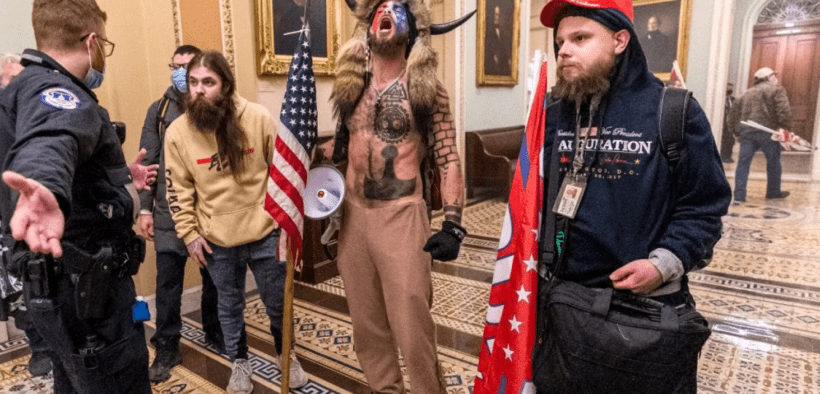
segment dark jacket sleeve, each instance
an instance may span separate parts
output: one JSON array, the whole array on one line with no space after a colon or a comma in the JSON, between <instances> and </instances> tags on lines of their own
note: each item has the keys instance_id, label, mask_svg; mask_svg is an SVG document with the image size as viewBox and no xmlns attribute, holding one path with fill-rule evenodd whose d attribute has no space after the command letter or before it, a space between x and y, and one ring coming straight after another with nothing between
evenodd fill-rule
<instances>
[{"instance_id":1,"label":"dark jacket sleeve","mask_svg":"<svg viewBox=\"0 0 820 394\"><path fill-rule=\"evenodd\" d=\"M777 127L791 130L791 112L788 97L785 88L779 86L775 91L773 98L775 115L776 115L775 119L777 123Z\"/></svg>"},{"instance_id":2,"label":"dark jacket sleeve","mask_svg":"<svg viewBox=\"0 0 820 394\"><path fill-rule=\"evenodd\" d=\"M671 214L665 230L657 246L669 250L681 260L685 272L691 271L699 262L708 257L721 236L722 218L728 211L731 200L731 190L724 172L713 135L705 114L697 102L693 98L690 102L685 129L685 152L675 170Z\"/></svg>"},{"instance_id":3,"label":"dark jacket sleeve","mask_svg":"<svg viewBox=\"0 0 820 394\"><path fill-rule=\"evenodd\" d=\"M145 148L147 152L141 163L146 166L160 163L161 143L157 127L157 118L160 101L155 101L148 109L142 130L140 140L140 149ZM157 184L155 183L151 185L151 190L144 190L139 192L141 210L153 211L154 201L156 196Z\"/></svg>"},{"instance_id":4,"label":"dark jacket sleeve","mask_svg":"<svg viewBox=\"0 0 820 394\"><path fill-rule=\"evenodd\" d=\"M46 89L54 87L65 88L56 84L45 81L38 84L31 84L22 91L19 99L25 101L18 107L17 122L15 131L16 139L9 153L8 169L39 182L52 192L60 203L65 215L69 215L72 193L72 186L75 170L91 156L95 147L100 140L102 121L96 106L89 97L77 94L79 89L71 89L76 96L80 97L80 106L75 109L62 109L53 107L40 101L40 93Z\"/></svg>"}]
</instances>

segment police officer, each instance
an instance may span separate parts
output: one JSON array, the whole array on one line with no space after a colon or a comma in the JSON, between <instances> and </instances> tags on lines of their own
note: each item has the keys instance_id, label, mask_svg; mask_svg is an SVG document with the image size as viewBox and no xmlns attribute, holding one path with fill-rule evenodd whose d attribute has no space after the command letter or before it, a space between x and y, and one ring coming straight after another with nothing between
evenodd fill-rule
<instances>
[{"instance_id":1,"label":"police officer","mask_svg":"<svg viewBox=\"0 0 820 394\"><path fill-rule=\"evenodd\" d=\"M143 258L144 244L132 231L137 204L135 187L144 188L157 174L138 164L144 151L130 168L125 161L118 136L105 109L100 107L92 90L102 84L106 56L112 55L114 45L106 39L105 26L106 15L93 0L34 0L32 18L38 50L26 50L23 55L24 71L0 93L0 157L5 185L0 185L0 214L16 240L13 260L23 274L25 299L31 319L54 353L54 393L151 393L147 370L148 356L142 324L131 321L136 289L131 279Z\"/></svg>"}]
</instances>

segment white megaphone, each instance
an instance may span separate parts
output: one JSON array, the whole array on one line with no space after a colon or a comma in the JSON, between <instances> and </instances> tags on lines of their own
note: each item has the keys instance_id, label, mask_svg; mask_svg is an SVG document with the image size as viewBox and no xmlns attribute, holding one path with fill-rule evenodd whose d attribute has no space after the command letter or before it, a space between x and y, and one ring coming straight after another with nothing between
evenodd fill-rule
<instances>
[{"instance_id":1,"label":"white megaphone","mask_svg":"<svg viewBox=\"0 0 820 394\"><path fill-rule=\"evenodd\" d=\"M345 194L345 183L344 178L339 170L332 166L326 165L321 165L314 168L309 171L304 195L305 211L305 216L311 219L318 220L327 218L336 212L342 205Z\"/></svg>"}]
</instances>

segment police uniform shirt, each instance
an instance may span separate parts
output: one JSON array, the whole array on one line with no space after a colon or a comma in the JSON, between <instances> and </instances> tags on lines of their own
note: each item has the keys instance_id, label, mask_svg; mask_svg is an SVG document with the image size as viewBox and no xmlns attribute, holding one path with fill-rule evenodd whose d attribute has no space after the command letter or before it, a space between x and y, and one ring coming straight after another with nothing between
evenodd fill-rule
<instances>
[{"instance_id":1,"label":"police uniform shirt","mask_svg":"<svg viewBox=\"0 0 820 394\"><path fill-rule=\"evenodd\" d=\"M119 234L131 228L134 203L125 185L131 182L130 170L124 158L120 143L106 110L99 105L95 94L57 62L44 53L29 49L24 52L22 63L26 68L0 94L0 159L2 171L11 170L41 183L54 194L66 218L64 240L87 239L93 232ZM7 225L14 207L10 190L3 184L0 188L0 214Z\"/></svg>"}]
</instances>

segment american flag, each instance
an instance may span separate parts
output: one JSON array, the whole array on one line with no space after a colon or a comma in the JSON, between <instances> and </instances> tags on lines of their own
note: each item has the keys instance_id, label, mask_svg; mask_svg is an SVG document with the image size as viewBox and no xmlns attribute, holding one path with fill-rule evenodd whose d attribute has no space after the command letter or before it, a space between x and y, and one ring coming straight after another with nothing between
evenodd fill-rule
<instances>
[{"instance_id":1,"label":"american flag","mask_svg":"<svg viewBox=\"0 0 820 394\"><path fill-rule=\"evenodd\" d=\"M307 34L302 33L290 66L286 91L283 100L273 160L269 170L269 177L265 206L266 210L282 228L283 235L279 245L280 256L285 256L288 251L294 260L297 270L301 270L302 242L302 234L304 219L304 206L303 197L310 160L310 152L316 142L318 132L317 121L317 107L315 81L312 65L312 58Z\"/></svg>"},{"instance_id":2,"label":"american flag","mask_svg":"<svg viewBox=\"0 0 820 394\"><path fill-rule=\"evenodd\" d=\"M496 265L490 294L482 346L480 352L474 394L534 394L537 390L532 382L531 357L535 339L538 272L537 266L539 226L543 192L542 154L546 116L546 106L547 64L541 63L540 76L521 149L500 239Z\"/></svg>"}]
</instances>

